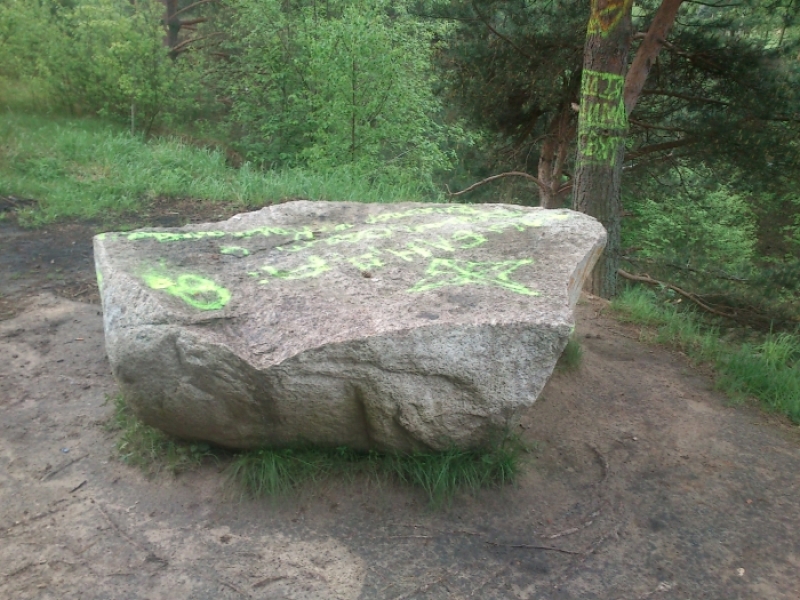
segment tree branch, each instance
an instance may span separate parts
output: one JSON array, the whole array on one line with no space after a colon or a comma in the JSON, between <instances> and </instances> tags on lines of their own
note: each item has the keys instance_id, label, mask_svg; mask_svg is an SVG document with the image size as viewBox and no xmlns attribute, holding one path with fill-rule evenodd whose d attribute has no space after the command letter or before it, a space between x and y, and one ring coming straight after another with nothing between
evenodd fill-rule
<instances>
[{"instance_id":1,"label":"tree branch","mask_svg":"<svg viewBox=\"0 0 800 600\"><path fill-rule=\"evenodd\" d=\"M737 317L736 313L726 313L718 310L704 303L695 295L671 284L656 280L646 275L642 276L629 273L621 269L617 270L618 275L628 280L661 287L672 290L678 294L696 304L704 310L713 314L727 318L736 319Z\"/></svg>"},{"instance_id":2,"label":"tree branch","mask_svg":"<svg viewBox=\"0 0 800 600\"><path fill-rule=\"evenodd\" d=\"M481 15L474 1L472 3L472 7L475 12L478 16L481 21L494 35L508 43L510 45L522 55L529 59L533 59L530 55L525 52L511 40L507 37L500 33L494 28L492 27L487 19Z\"/></svg>"},{"instance_id":3,"label":"tree branch","mask_svg":"<svg viewBox=\"0 0 800 600\"><path fill-rule=\"evenodd\" d=\"M524 172L513 171L491 176L478 182L461 191L453 193L448 191L448 196L455 197L469 192L485 184L489 183L498 179L513 176L523 177L534 182L538 187L543 188L543 184L536 177Z\"/></svg>"},{"instance_id":4,"label":"tree branch","mask_svg":"<svg viewBox=\"0 0 800 600\"><path fill-rule=\"evenodd\" d=\"M635 119L629 119L629 123L638 127L645 129L652 129L656 130L678 132L682 133L686 133L686 130L682 128L655 125L648 123Z\"/></svg>"},{"instance_id":5,"label":"tree branch","mask_svg":"<svg viewBox=\"0 0 800 600\"><path fill-rule=\"evenodd\" d=\"M660 89L654 90L642 90L641 95L657 95L682 99L689 101L707 103L716 104L724 106L730 106L730 103L725 101L708 98L687 95Z\"/></svg>"},{"instance_id":6,"label":"tree branch","mask_svg":"<svg viewBox=\"0 0 800 600\"><path fill-rule=\"evenodd\" d=\"M180 21L180 26L185 27L209 21L208 17L196 17L198 18L189 19Z\"/></svg>"},{"instance_id":7,"label":"tree branch","mask_svg":"<svg viewBox=\"0 0 800 600\"><path fill-rule=\"evenodd\" d=\"M743 283L749 281L748 279L735 277L721 273L717 274L707 271L666 261L659 261L651 259L641 258L636 258L628 256L622 256L623 260L634 263L642 263L665 267L697 274L717 279L725 280ZM628 251L632 251L641 248L635 248Z\"/></svg>"},{"instance_id":8,"label":"tree branch","mask_svg":"<svg viewBox=\"0 0 800 600\"><path fill-rule=\"evenodd\" d=\"M626 160L633 160L645 155L681 147L695 143L695 138L692 137L688 137L677 140L655 144L627 153L625 157Z\"/></svg>"},{"instance_id":9,"label":"tree branch","mask_svg":"<svg viewBox=\"0 0 800 600\"><path fill-rule=\"evenodd\" d=\"M185 12L191 10L200 5L213 2L217 2L219 0L199 0L193 3L186 7L175 12L170 18L174 18Z\"/></svg>"},{"instance_id":10,"label":"tree branch","mask_svg":"<svg viewBox=\"0 0 800 600\"><path fill-rule=\"evenodd\" d=\"M187 39L170 49L170 54L174 56L186 50L190 44L210 38L219 36L224 34L221 32L215 32L210 34L196 38Z\"/></svg>"},{"instance_id":11,"label":"tree branch","mask_svg":"<svg viewBox=\"0 0 800 600\"><path fill-rule=\"evenodd\" d=\"M675 20L679 8L684 0L662 0L642 43L637 52L626 77L624 89L624 100L627 114L630 115L637 103L652 65L662 48Z\"/></svg>"}]
</instances>

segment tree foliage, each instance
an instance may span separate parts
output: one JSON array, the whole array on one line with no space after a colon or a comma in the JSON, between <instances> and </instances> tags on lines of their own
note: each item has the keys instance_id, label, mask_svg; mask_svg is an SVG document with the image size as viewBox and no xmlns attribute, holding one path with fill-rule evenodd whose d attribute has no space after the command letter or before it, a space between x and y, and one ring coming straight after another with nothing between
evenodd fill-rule
<instances>
[{"instance_id":1,"label":"tree foliage","mask_svg":"<svg viewBox=\"0 0 800 600\"><path fill-rule=\"evenodd\" d=\"M347 166L360 173L418 177L429 180L434 170L448 168L454 157L448 145L464 135L457 127L445 125L438 119L443 107L432 91L435 80L430 58L443 25L424 23L410 16L401 2L352 0L290 4L276 0L231 0L230 32L223 47L230 60L220 72L221 90L231 104L231 118L249 155L271 164L302 164L321 169Z\"/></svg>"},{"instance_id":2,"label":"tree foliage","mask_svg":"<svg viewBox=\"0 0 800 600\"><path fill-rule=\"evenodd\" d=\"M149 130L159 116L184 109L194 102L197 76L167 58L169 50L164 44L163 5L157 0L84 0L77 2L46 0L34 3L7 0L0 7L0 34L5 38L3 72L8 77L37 78L49 86L51 96L57 103L74 111L95 113L131 121L132 127Z\"/></svg>"},{"instance_id":3,"label":"tree foliage","mask_svg":"<svg viewBox=\"0 0 800 600\"><path fill-rule=\"evenodd\" d=\"M653 179L680 181L688 176L703 190L726 190L750 203L751 213L758 217L757 231L775 230L761 225L781 207L794 207L792 182L800 168L800 33L797 0L744 1L735 4L645 0L634 3L607 3L632 8L632 26L628 61L634 69L645 68L640 88L630 94L633 74L626 80L626 107L631 110L627 125L624 162L619 165L623 175L623 199L628 199L618 212L630 212L630 200ZM529 202L550 206L566 203L574 182L580 82L586 75L581 73L590 3L520 0L467 0L460 2L436 4L430 11L458 22L439 63L447 74L449 100L490 132L493 143L488 170L536 173L536 188L528 194ZM665 8L678 9L670 35L652 35ZM668 207L671 201L662 186L656 197L655 207ZM648 52L647 44L657 44L656 52ZM635 56L647 58L637 64Z\"/></svg>"}]
</instances>

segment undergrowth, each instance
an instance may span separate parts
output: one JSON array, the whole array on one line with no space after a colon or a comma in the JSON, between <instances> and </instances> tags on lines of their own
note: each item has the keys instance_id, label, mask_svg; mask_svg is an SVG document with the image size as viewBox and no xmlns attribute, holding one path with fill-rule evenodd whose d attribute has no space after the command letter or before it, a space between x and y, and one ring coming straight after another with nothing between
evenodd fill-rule
<instances>
[{"instance_id":1,"label":"undergrowth","mask_svg":"<svg viewBox=\"0 0 800 600\"><path fill-rule=\"evenodd\" d=\"M303 446L293 448L271 449L267 448L234 452L214 449L207 445L176 440L141 422L133 414L121 395L114 399L115 409L110 428L120 432L117 448L121 460L151 473L163 470L178 472L200 465L205 457L229 458L228 476L245 497L277 497L291 493L304 484L319 482L333 476L349 477L359 475L378 481L392 480L423 491L434 509L446 504L458 493L475 493L481 489L499 487L513 482L518 474L523 454L529 449L516 437L508 437L498 444L486 449L461 450L455 448L439 452L398 453L354 450L346 447L326 448Z\"/></svg>"},{"instance_id":2,"label":"undergrowth","mask_svg":"<svg viewBox=\"0 0 800 600\"><path fill-rule=\"evenodd\" d=\"M754 397L767 409L788 416L794 423L800 423L800 333L769 333L759 340L738 344L723 340L718 328L696 313L689 310L681 310L672 303L670 298L661 298L656 292L638 287L632 287L623 291L611 304L621 320L649 326L642 336L645 340L663 344L679 349L697 363L711 364L718 374L717 386L733 398Z\"/></svg>"},{"instance_id":3,"label":"undergrowth","mask_svg":"<svg viewBox=\"0 0 800 600\"><path fill-rule=\"evenodd\" d=\"M7 112L0 122L0 195L35 199L37 204L19 211L20 223L35 226L65 218L101 218L135 212L157 198L189 198L234 203L246 208L285 199L385 202L401 200L436 200L420 186L390 184L367 174L355 174L343 168L314 172L301 169L263 170L247 162L239 168L228 166L224 152L186 144L177 138L158 138L147 140L120 127L94 118L76 118Z\"/></svg>"}]
</instances>

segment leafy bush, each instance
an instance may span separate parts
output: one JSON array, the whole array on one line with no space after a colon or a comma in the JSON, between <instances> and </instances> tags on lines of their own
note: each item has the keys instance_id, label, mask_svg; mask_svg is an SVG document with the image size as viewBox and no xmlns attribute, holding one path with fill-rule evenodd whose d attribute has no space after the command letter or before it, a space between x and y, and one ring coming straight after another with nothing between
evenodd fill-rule
<instances>
[{"instance_id":1,"label":"leafy bush","mask_svg":"<svg viewBox=\"0 0 800 600\"><path fill-rule=\"evenodd\" d=\"M163 43L163 4L157 0L84 0L73 2L11 0L0 5L0 75L12 80L24 80L30 88L32 81L45 86L51 105L75 112L101 114L130 123L131 129L150 131L157 119L168 113L182 113L191 110L198 103L200 74L189 61L172 61Z\"/></svg>"}]
</instances>

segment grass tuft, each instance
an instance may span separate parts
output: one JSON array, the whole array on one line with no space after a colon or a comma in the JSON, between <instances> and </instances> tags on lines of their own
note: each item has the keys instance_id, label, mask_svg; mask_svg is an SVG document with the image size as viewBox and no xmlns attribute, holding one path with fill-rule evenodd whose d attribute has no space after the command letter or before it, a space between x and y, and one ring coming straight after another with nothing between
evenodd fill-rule
<instances>
[{"instance_id":1,"label":"grass tuft","mask_svg":"<svg viewBox=\"0 0 800 600\"><path fill-rule=\"evenodd\" d=\"M569 372L577 370L581 365L583 357L583 351L579 341L574 337L570 337L556 365L556 369L563 372Z\"/></svg>"},{"instance_id":2,"label":"grass tuft","mask_svg":"<svg viewBox=\"0 0 800 600\"><path fill-rule=\"evenodd\" d=\"M722 376L719 382L721 388L732 395L749 395L757 397L770 410L786 414L796 423L800 423L800 336L782 333L777 335L771 334L761 344L744 344L738 351L719 358Z\"/></svg>"},{"instance_id":3,"label":"grass tuft","mask_svg":"<svg viewBox=\"0 0 800 600\"><path fill-rule=\"evenodd\" d=\"M733 398L751 396L758 399L766 409L786 415L795 423L800 423L800 332L770 334L758 343L748 343L738 346L722 340L718 329L708 324L696 313L679 310L669 302L662 302L653 290L632 287L625 290L611 303L611 308L616 311L620 320L637 323L655 328L651 341L682 350L695 361L713 365L718 373L717 386Z\"/></svg>"},{"instance_id":4,"label":"grass tuft","mask_svg":"<svg viewBox=\"0 0 800 600\"><path fill-rule=\"evenodd\" d=\"M121 432L116 447L121 461L140 468L149 473L155 473L164 470L176 474L200 466L205 458L214 456L211 447L204 443L191 443L173 439L162 432L141 422L133 413L122 396L118 394L114 399L114 413L109 426L109 430Z\"/></svg>"},{"instance_id":5,"label":"grass tuft","mask_svg":"<svg viewBox=\"0 0 800 600\"><path fill-rule=\"evenodd\" d=\"M432 507L439 507L451 501L456 494L464 492L475 493L481 489L502 486L513 482L519 472L522 454L528 450L517 437L508 437L500 443L487 449L463 450L453 449L441 452L392 453L362 452L345 447L333 448L302 447L278 449L265 448L234 453L228 470L229 477L245 495L253 497L279 497L295 491L302 485L317 482L332 476L354 476L360 474L380 482L390 478L425 492ZM136 466L151 474L163 470L178 473L200 465L206 457L219 458L208 444L186 442L174 439L138 420L121 396L114 397L114 413L108 429L120 432L117 447L120 459L127 464Z\"/></svg>"},{"instance_id":6,"label":"grass tuft","mask_svg":"<svg viewBox=\"0 0 800 600\"><path fill-rule=\"evenodd\" d=\"M238 453L229 470L229 475L248 496L255 497L275 497L294 491L302 484L319 481L333 475L350 475L363 474L370 478L381 480L392 478L411 487L423 489L432 507L439 507L450 502L456 494L464 492L475 493L481 489L501 486L513 482L519 471L521 455L525 448L518 438L509 438L491 449L473 450L452 449L441 452L396 453L360 452L344 447L333 449L306 447L290 449L261 449Z\"/></svg>"}]
</instances>

